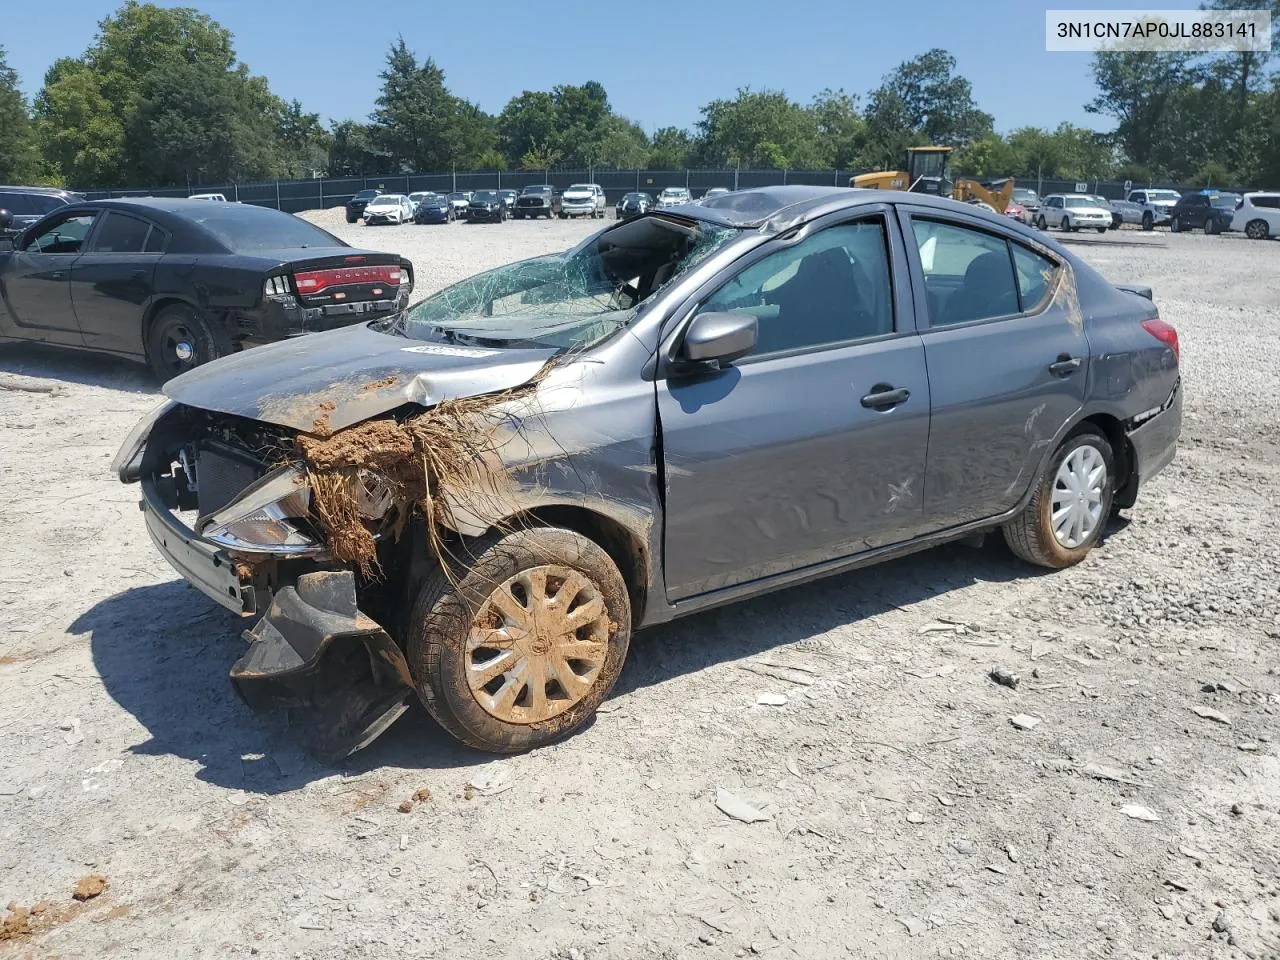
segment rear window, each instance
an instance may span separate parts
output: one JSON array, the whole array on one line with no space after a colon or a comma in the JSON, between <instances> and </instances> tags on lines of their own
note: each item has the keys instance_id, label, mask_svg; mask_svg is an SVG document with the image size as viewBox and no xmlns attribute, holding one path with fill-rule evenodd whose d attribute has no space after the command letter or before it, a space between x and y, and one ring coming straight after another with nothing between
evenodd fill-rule
<instances>
[{"instance_id":1,"label":"rear window","mask_svg":"<svg viewBox=\"0 0 1280 960\"><path fill-rule=\"evenodd\" d=\"M1280 195L1261 195L1252 197L1252 203L1255 207L1268 208L1280 208Z\"/></svg>"},{"instance_id":2,"label":"rear window","mask_svg":"<svg viewBox=\"0 0 1280 960\"><path fill-rule=\"evenodd\" d=\"M331 247L345 246L341 241L298 217L273 210L247 205L232 205L210 204L198 213L188 214L188 218L206 229L233 252L247 252L296 248Z\"/></svg>"},{"instance_id":3,"label":"rear window","mask_svg":"<svg viewBox=\"0 0 1280 960\"><path fill-rule=\"evenodd\" d=\"M0 209L4 209L15 215L30 215L35 213L28 201L28 196L23 194L0 192Z\"/></svg>"},{"instance_id":4,"label":"rear window","mask_svg":"<svg viewBox=\"0 0 1280 960\"><path fill-rule=\"evenodd\" d=\"M367 200L378 196L378 190L368 189L367 190L363 190L355 194L354 199L359 200Z\"/></svg>"},{"instance_id":5,"label":"rear window","mask_svg":"<svg viewBox=\"0 0 1280 960\"><path fill-rule=\"evenodd\" d=\"M531 186L525 188L523 192L526 194L533 194L548 193L552 192L552 188L549 186Z\"/></svg>"},{"instance_id":6,"label":"rear window","mask_svg":"<svg viewBox=\"0 0 1280 960\"><path fill-rule=\"evenodd\" d=\"M30 194L26 196L34 212L43 215L53 212L66 205L66 201L59 197L51 195L39 194Z\"/></svg>"},{"instance_id":7,"label":"rear window","mask_svg":"<svg viewBox=\"0 0 1280 960\"><path fill-rule=\"evenodd\" d=\"M94 237L90 252L103 253L138 253L143 252L151 226L148 222L116 212L109 212Z\"/></svg>"}]
</instances>

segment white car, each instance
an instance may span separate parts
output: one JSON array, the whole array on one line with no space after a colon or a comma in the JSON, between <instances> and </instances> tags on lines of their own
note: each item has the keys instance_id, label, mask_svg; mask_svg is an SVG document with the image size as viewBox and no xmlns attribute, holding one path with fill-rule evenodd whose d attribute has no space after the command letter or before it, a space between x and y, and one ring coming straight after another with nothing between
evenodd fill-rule
<instances>
[{"instance_id":1,"label":"white car","mask_svg":"<svg viewBox=\"0 0 1280 960\"><path fill-rule=\"evenodd\" d=\"M419 204L428 197L434 195L428 191L412 192L408 196L415 214Z\"/></svg>"},{"instance_id":2,"label":"white car","mask_svg":"<svg viewBox=\"0 0 1280 960\"><path fill-rule=\"evenodd\" d=\"M1244 232L1249 239L1266 239L1280 235L1280 192L1252 192L1244 194L1240 204L1236 210L1231 223L1231 230Z\"/></svg>"},{"instance_id":3,"label":"white car","mask_svg":"<svg viewBox=\"0 0 1280 960\"><path fill-rule=\"evenodd\" d=\"M592 218L603 218L605 214L605 196L603 188L596 184L579 183L571 185L562 192L561 199L562 203L560 214L561 219L579 216L588 216Z\"/></svg>"},{"instance_id":4,"label":"white car","mask_svg":"<svg viewBox=\"0 0 1280 960\"><path fill-rule=\"evenodd\" d=\"M714 187L707 190L700 199L700 201L711 199L717 196L726 195L731 192L728 188L720 187Z\"/></svg>"},{"instance_id":5,"label":"white car","mask_svg":"<svg viewBox=\"0 0 1280 960\"><path fill-rule=\"evenodd\" d=\"M402 224L413 221L414 206L407 196L400 194L382 194L370 201L364 210L363 217L366 225L383 224Z\"/></svg>"},{"instance_id":6,"label":"white car","mask_svg":"<svg viewBox=\"0 0 1280 960\"><path fill-rule=\"evenodd\" d=\"M1093 197L1080 194L1056 194L1045 197L1042 201L1036 217L1035 226L1044 231L1050 226L1057 227L1065 232L1072 232L1082 227L1093 228L1100 232L1105 232L1111 227L1112 221L1111 211L1100 206Z\"/></svg>"},{"instance_id":7,"label":"white car","mask_svg":"<svg viewBox=\"0 0 1280 960\"><path fill-rule=\"evenodd\" d=\"M201 194L192 194L189 199L206 201L223 202L228 202L222 193L203 193Z\"/></svg>"},{"instance_id":8,"label":"white car","mask_svg":"<svg viewBox=\"0 0 1280 960\"><path fill-rule=\"evenodd\" d=\"M657 208L663 208L692 203L692 198L688 189L681 187L667 187L662 190L657 199Z\"/></svg>"}]
</instances>

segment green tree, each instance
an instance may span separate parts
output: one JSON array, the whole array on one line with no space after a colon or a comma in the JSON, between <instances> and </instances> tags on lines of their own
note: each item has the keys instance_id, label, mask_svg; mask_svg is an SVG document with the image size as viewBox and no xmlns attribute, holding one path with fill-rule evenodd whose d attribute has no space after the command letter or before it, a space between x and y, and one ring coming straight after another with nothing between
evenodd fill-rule
<instances>
[{"instance_id":1,"label":"green tree","mask_svg":"<svg viewBox=\"0 0 1280 960\"><path fill-rule=\"evenodd\" d=\"M548 171L559 162L560 156L554 148L547 144L533 144L520 159L520 168L529 171Z\"/></svg>"},{"instance_id":2,"label":"green tree","mask_svg":"<svg viewBox=\"0 0 1280 960\"><path fill-rule=\"evenodd\" d=\"M814 99L809 109L817 125L818 136L822 143L824 154L830 156L835 167L842 169L850 167L858 158L867 141L867 125L859 113L857 96L845 93L843 89L833 90L828 88L820 92Z\"/></svg>"},{"instance_id":3,"label":"green tree","mask_svg":"<svg viewBox=\"0 0 1280 960\"><path fill-rule=\"evenodd\" d=\"M64 58L55 62L46 75L45 84L35 101L36 131L42 155L68 183L79 188L123 185L125 137L124 122L103 94L99 75L81 60Z\"/></svg>"},{"instance_id":4,"label":"green tree","mask_svg":"<svg viewBox=\"0 0 1280 960\"><path fill-rule=\"evenodd\" d=\"M905 127L898 137L921 138L927 144L960 146L991 131L993 118L979 109L973 99L971 83L965 78L955 73L956 59L945 50L935 48L900 64L883 79L881 85L870 96L867 120L869 127L875 119L880 137L887 137L895 127Z\"/></svg>"},{"instance_id":5,"label":"green tree","mask_svg":"<svg viewBox=\"0 0 1280 960\"><path fill-rule=\"evenodd\" d=\"M39 178L39 156L26 101L18 86L18 74L8 65L4 48L0 45L0 130L5 131L0 137L0 183L30 182Z\"/></svg>"},{"instance_id":6,"label":"green tree","mask_svg":"<svg viewBox=\"0 0 1280 960\"><path fill-rule=\"evenodd\" d=\"M344 120L331 125L328 164L329 176L362 176L385 171L382 156L374 146L372 134L367 125L351 120Z\"/></svg>"},{"instance_id":7,"label":"green tree","mask_svg":"<svg viewBox=\"0 0 1280 960\"><path fill-rule=\"evenodd\" d=\"M525 90L507 103L497 120L501 148L510 162L521 163L524 155L538 146L552 143L557 137L557 119L555 102L550 92Z\"/></svg>"},{"instance_id":8,"label":"green tree","mask_svg":"<svg viewBox=\"0 0 1280 960\"><path fill-rule=\"evenodd\" d=\"M1015 163L1014 152L1005 139L994 132L990 132L969 142L955 151L951 166L954 174L961 174L980 179L990 179L1013 175L1013 170Z\"/></svg>"},{"instance_id":9,"label":"green tree","mask_svg":"<svg viewBox=\"0 0 1280 960\"><path fill-rule=\"evenodd\" d=\"M652 136L645 165L652 169L667 170L675 170L687 167L694 147L694 140L687 130L669 126L657 130Z\"/></svg>"},{"instance_id":10,"label":"green tree","mask_svg":"<svg viewBox=\"0 0 1280 960\"><path fill-rule=\"evenodd\" d=\"M288 103L282 104L275 119L277 134L287 177L308 177L315 171L327 172L331 142L329 133L321 125L318 114L306 112L299 101L295 99Z\"/></svg>"},{"instance_id":11,"label":"green tree","mask_svg":"<svg viewBox=\"0 0 1280 960\"><path fill-rule=\"evenodd\" d=\"M634 122L615 115L610 117L604 124L598 140L597 165L619 169L640 167L645 164L649 154L649 141L642 128Z\"/></svg>"},{"instance_id":12,"label":"green tree","mask_svg":"<svg viewBox=\"0 0 1280 960\"><path fill-rule=\"evenodd\" d=\"M401 36L387 54L387 65L380 75L383 84L372 119L372 138L391 160L396 172L404 170L435 171L448 169L453 162L449 138L457 104L445 85L443 72L429 57L421 67Z\"/></svg>"},{"instance_id":13,"label":"green tree","mask_svg":"<svg viewBox=\"0 0 1280 960\"><path fill-rule=\"evenodd\" d=\"M1094 54L1092 69L1099 94L1085 106L1086 111L1112 117L1118 122L1112 139L1130 163L1152 164L1161 138L1164 134L1170 101L1188 80L1190 58L1188 54L1151 51L1117 52L1106 51Z\"/></svg>"},{"instance_id":14,"label":"green tree","mask_svg":"<svg viewBox=\"0 0 1280 960\"><path fill-rule=\"evenodd\" d=\"M702 119L698 122L699 138L694 160L705 166L734 166L771 168L817 169L830 166L834 159L820 134L815 113L792 101L781 91L739 89L734 100L716 100L702 107Z\"/></svg>"}]
</instances>

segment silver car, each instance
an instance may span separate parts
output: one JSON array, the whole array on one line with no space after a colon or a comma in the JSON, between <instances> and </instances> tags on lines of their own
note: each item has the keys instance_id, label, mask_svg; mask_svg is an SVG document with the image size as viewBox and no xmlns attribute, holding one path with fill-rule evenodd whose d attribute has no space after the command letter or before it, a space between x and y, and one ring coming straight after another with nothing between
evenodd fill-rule
<instances>
[{"instance_id":1,"label":"silver car","mask_svg":"<svg viewBox=\"0 0 1280 960\"><path fill-rule=\"evenodd\" d=\"M1081 194L1055 194L1044 197L1034 223L1041 231L1053 226L1067 233L1083 228L1092 228L1105 233L1112 225L1112 211L1100 205L1094 197Z\"/></svg>"},{"instance_id":2,"label":"silver car","mask_svg":"<svg viewBox=\"0 0 1280 960\"><path fill-rule=\"evenodd\" d=\"M1174 455L1182 421L1177 332L1160 317L1149 288L1117 287L1048 236L989 212L914 193L790 185L742 192L670 213L615 222L564 253L506 265L445 288L390 322L357 325L235 353L167 382L169 402L131 432L114 463L122 482L139 483L145 524L160 553L208 599L255 623L231 677L250 704L294 706L317 753L339 757L372 741L417 697L444 729L475 748L513 753L553 742L586 724L619 676L635 629L952 541L997 531L1024 562L1055 569L1078 563Z\"/></svg>"}]
</instances>

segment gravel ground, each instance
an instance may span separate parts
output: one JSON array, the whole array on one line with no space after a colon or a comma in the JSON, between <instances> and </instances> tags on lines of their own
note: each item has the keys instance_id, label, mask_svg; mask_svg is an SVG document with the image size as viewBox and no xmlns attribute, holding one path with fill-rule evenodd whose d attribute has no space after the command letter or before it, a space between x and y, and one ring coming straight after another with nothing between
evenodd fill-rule
<instances>
[{"instance_id":1,"label":"gravel ground","mask_svg":"<svg viewBox=\"0 0 1280 960\"><path fill-rule=\"evenodd\" d=\"M619 687L592 727L559 746L497 761L459 747L416 710L339 772L302 756L279 718L255 715L235 698L225 673L242 649L239 623L179 581L148 543L132 490L112 481L106 467L126 431L157 399L142 369L120 362L4 347L0 370L62 382L59 395L0 391L0 816L0 903L45 904L29 936L11 911L0 956L518 957L602 960L636 957L1280 957L1280 810L1277 504L1280 500L1280 308L1274 287L1280 245L1197 235L1165 236L1163 246L1080 246L1111 280L1150 283L1182 339L1187 414L1180 455L1082 566L1047 575L1018 564L1001 545L947 548L689 619L636 637ZM329 211L314 218L357 244L400 250L415 260L422 293L494 263L568 246L599 224L549 222L364 229ZM718 791L753 804L770 819L745 824L717 810ZM82 903L71 898L78 880L102 875L106 891ZM993 665L1021 675L1016 690L991 682ZM1032 730L1013 727L1017 713L1041 720ZM396 808L424 787L431 798Z\"/></svg>"}]
</instances>

